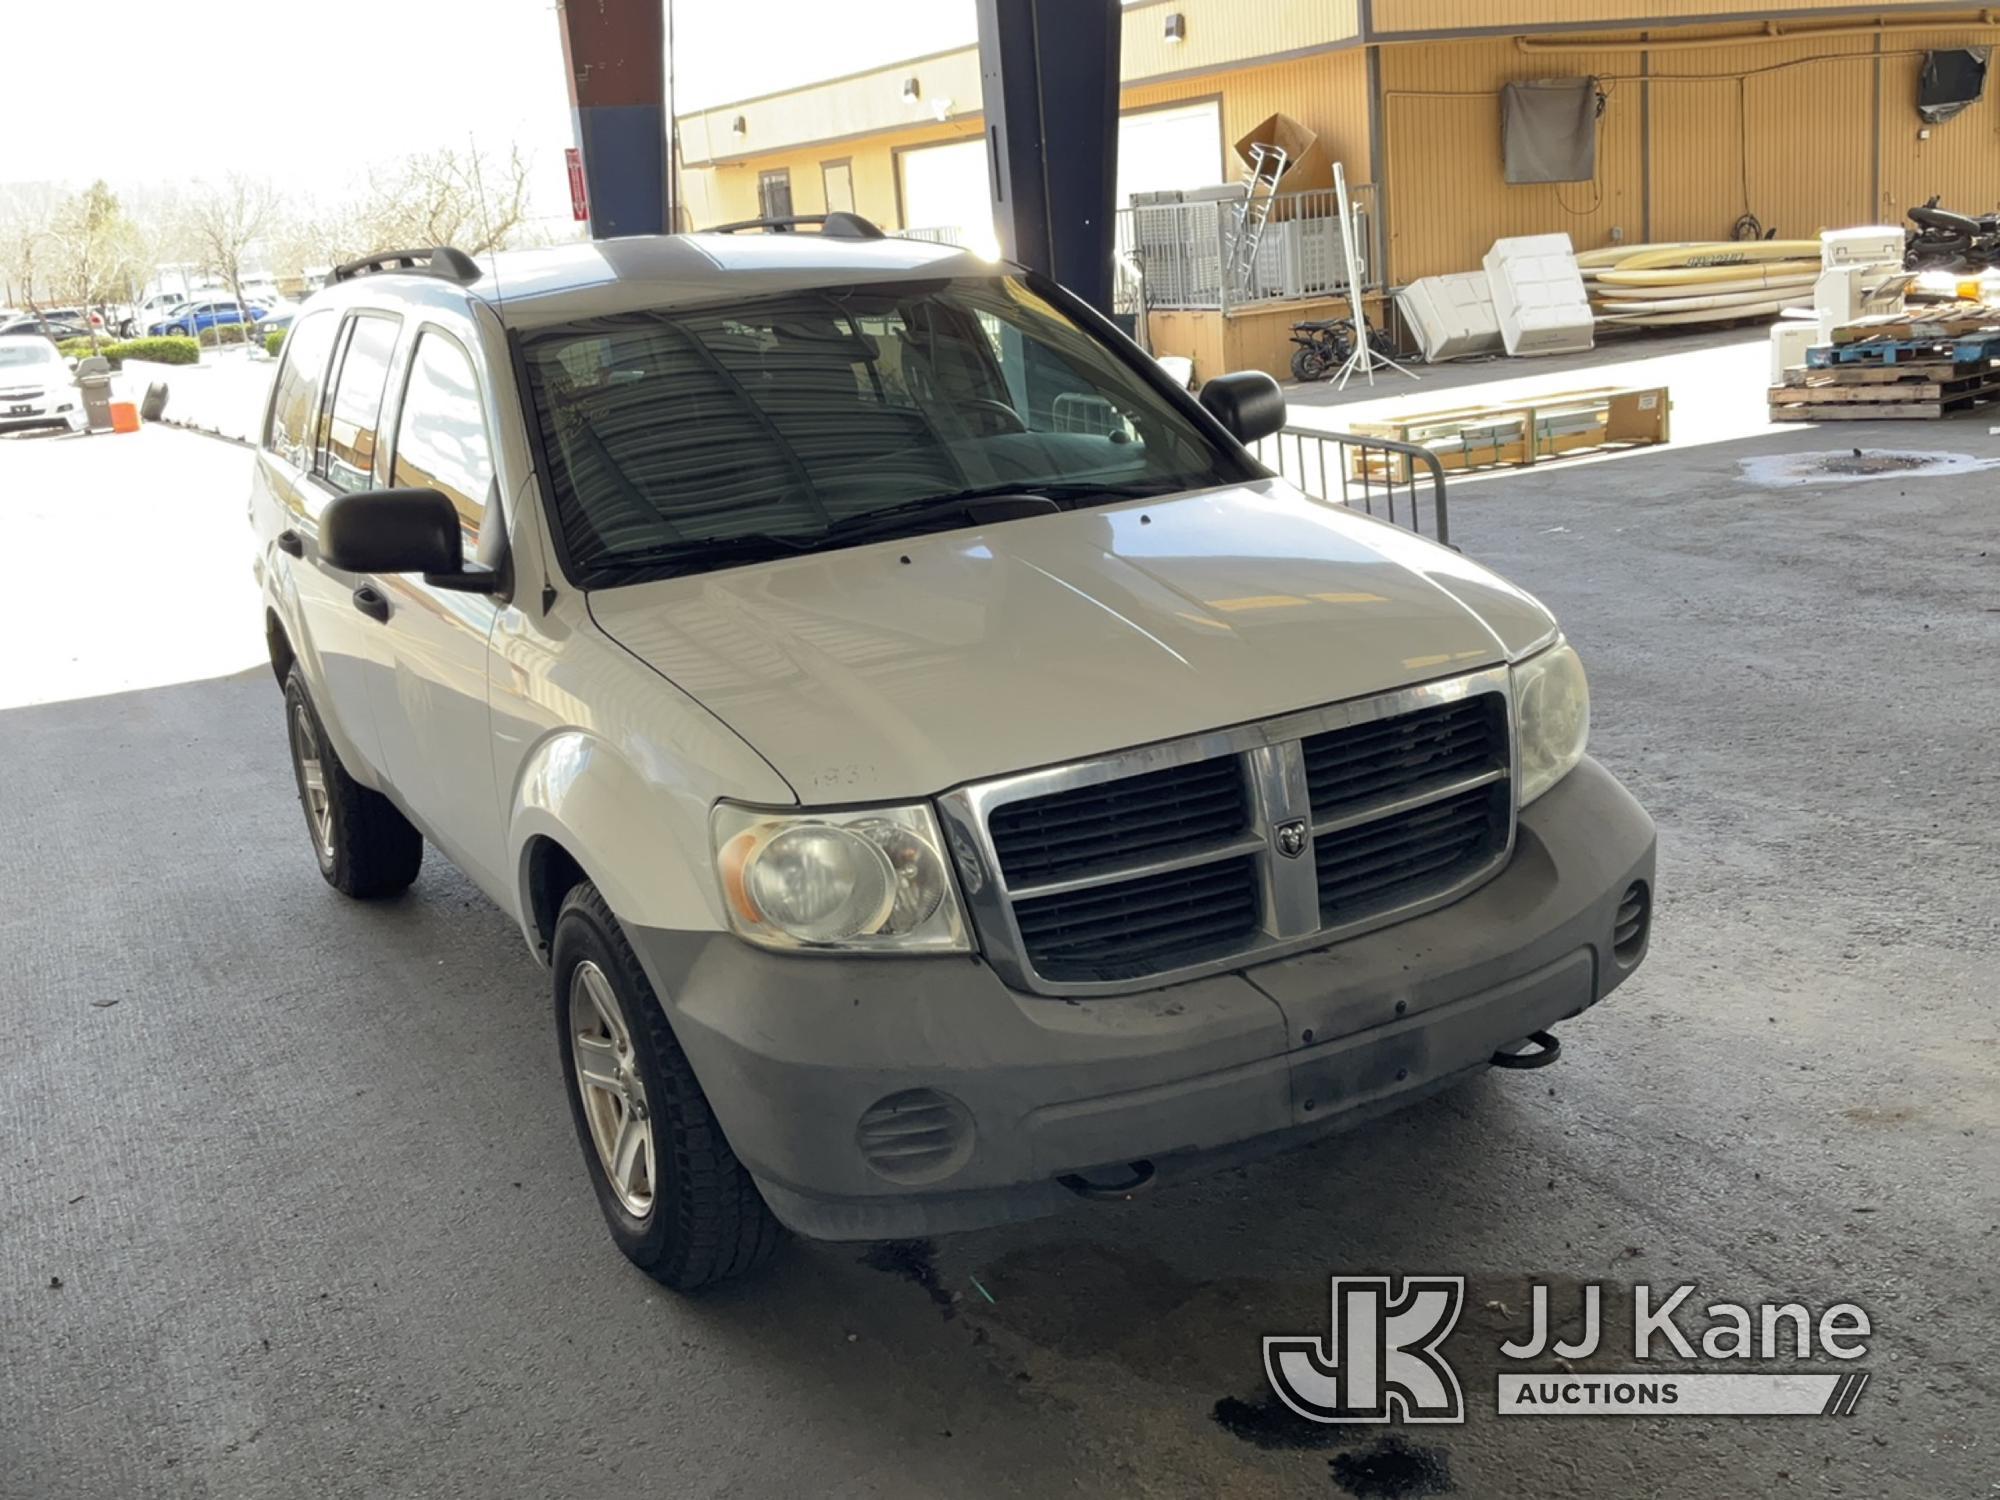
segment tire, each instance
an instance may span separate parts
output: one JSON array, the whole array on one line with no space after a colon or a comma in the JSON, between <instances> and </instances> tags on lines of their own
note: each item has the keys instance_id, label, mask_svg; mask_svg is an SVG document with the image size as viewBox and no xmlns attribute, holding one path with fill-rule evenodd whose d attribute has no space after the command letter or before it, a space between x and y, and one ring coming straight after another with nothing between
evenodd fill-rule
<instances>
[{"instance_id":1,"label":"tire","mask_svg":"<svg viewBox=\"0 0 2000 1500\"><path fill-rule=\"evenodd\" d=\"M571 890L559 912L552 946L554 1001L563 1074L581 1149L607 1225L618 1248L641 1270L675 1291L687 1292L752 1271L774 1255L783 1233L746 1169L736 1159L621 927L593 885L584 881ZM634 1124L635 1107L644 1138L615 1187L607 1163ZM615 1079L618 1089L592 1088L589 1100L579 1082L580 1055L596 1078ZM607 1018L602 1001L607 989L618 1015Z\"/></svg>"},{"instance_id":2,"label":"tire","mask_svg":"<svg viewBox=\"0 0 2000 1500\"><path fill-rule=\"evenodd\" d=\"M1314 382L1324 378L1329 368L1325 355L1315 347L1299 347L1291 356L1290 366L1294 379L1301 382Z\"/></svg>"},{"instance_id":3,"label":"tire","mask_svg":"<svg viewBox=\"0 0 2000 1500\"><path fill-rule=\"evenodd\" d=\"M414 881L422 864L423 837L386 797L355 782L343 768L306 690L301 670L295 663L286 679L285 696L288 734L297 788L317 863L326 882L344 894L357 899L372 899L400 893ZM311 783L315 767L323 805L316 809Z\"/></svg>"}]
</instances>

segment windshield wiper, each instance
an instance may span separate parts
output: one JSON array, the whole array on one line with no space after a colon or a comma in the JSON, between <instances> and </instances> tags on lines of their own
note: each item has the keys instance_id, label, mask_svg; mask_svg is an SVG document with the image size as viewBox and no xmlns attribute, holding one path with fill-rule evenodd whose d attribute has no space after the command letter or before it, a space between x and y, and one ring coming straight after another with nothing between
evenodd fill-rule
<instances>
[{"instance_id":1,"label":"windshield wiper","mask_svg":"<svg viewBox=\"0 0 2000 1500\"><path fill-rule=\"evenodd\" d=\"M747 533L734 536L692 540L607 552L592 560L588 566L592 576L629 571L673 570L677 565L751 562L812 551L822 538L812 535L798 537L769 533Z\"/></svg>"},{"instance_id":2,"label":"windshield wiper","mask_svg":"<svg viewBox=\"0 0 2000 1500\"><path fill-rule=\"evenodd\" d=\"M940 495L926 496L845 517L829 525L822 542L847 542L896 534L912 521L933 518L976 522L988 519L1014 519L1014 516L983 517L977 513L985 506L1011 500L1030 502L1021 507L1020 514L1031 515L1043 508L1054 511L1089 502L1149 497L1172 492L1181 486L1169 481L1095 483L1083 481L1003 483ZM1032 504L1045 501L1045 508Z\"/></svg>"}]
</instances>

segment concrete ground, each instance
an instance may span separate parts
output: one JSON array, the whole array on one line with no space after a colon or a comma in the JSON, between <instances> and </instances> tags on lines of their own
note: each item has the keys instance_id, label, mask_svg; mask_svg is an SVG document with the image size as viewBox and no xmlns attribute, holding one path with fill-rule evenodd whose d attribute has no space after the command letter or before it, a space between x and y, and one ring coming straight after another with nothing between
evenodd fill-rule
<instances>
[{"instance_id":1,"label":"concrete ground","mask_svg":"<svg viewBox=\"0 0 2000 1500\"><path fill-rule=\"evenodd\" d=\"M15 591L0 669L0 1294L0 1495L25 1500L162 1495L958 1495L1977 1496L1996 1492L2000 1249L2000 770L2000 511L1990 473L1769 489L1745 483L1742 458L1893 445L2000 458L1983 421L1810 429L1464 486L1452 518L1459 541L1556 607L1595 681L1595 752L1639 793L1661 826L1660 916L1651 961L1612 1001L1563 1028L1565 1059L1546 1073L1496 1075L1313 1150L1128 1204L892 1252L795 1243L762 1279L686 1301L629 1269L601 1231L561 1093L545 981L508 922L437 856L407 898L370 908L342 901L315 875L288 774L277 691L261 666L240 541L244 449L160 428L122 439L0 441L0 544ZM1850 1419L1499 1419L1492 1410L1497 1341L1524 1330L1526 1282L1697 1285L1694 1300L1859 1301L1874 1318L1868 1393ZM1465 1426L1323 1432L1273 1415L1259 1365L1262 1334L1324 1331L1328 1275L1372 1271L1468 1275L1468 1312L1448 1346L1471 1403ZM185 642L185 679L157 670Z\"/></svg>"}]
</instances>

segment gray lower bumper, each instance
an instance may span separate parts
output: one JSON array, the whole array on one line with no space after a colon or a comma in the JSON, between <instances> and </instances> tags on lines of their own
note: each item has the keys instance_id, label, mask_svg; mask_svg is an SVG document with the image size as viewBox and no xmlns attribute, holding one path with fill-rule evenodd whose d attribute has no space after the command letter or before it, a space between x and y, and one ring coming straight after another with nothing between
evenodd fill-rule
<instances>
[{"instance_id":1,"label":"gray lower bumper","mask_svg":"<svg viewBox=\"0 0 2000 1500\"><path fill-rule=\"evenodd\" d=\"M1485 886L1440 911L1303 955L1203 980L1116 998L1068 1001L1014 993L977 959L835 959L768 954L726 936L635 929L631 935L729 1139L782 1221L812 1238L865 1239L929 1235L1035 1216L1076 1201L1058 1177L1122 1178L1142 1160L1162 1179L1267 1155L1404 1105L1485 1064L1495 1050L1580 1012L1623 982L1644 952L1613 953L1615 912L1631 883L1653 883L1655 838L1649 817L1609 774L1589 759L1520 818L1516 851L1507 868ZM911 1188L877 1174L855 1142L860 1116L882 1097L914 1088L941 1091L962 1103L975 1131L969 1156L942 1180Z\"/></svg>"}]
</instances>

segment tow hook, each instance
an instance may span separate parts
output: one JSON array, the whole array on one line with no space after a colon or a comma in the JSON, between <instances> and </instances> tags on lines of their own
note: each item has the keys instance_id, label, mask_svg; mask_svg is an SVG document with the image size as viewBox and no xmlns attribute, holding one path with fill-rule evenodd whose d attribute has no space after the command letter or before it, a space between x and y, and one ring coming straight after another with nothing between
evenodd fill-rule
<instances>
[{"instance_id":1,"label":"tow hook","mask_svg":"<svg viewBox=\"0 0 2000 1500\"><path fill-rule=\"evenodd\" d=\"M1131 1176L1124 1181L1112 1183L1095 1182L1080 1174L1065 1174L1057 1179L1060 1185L1080 1197L1095 1201L1113 1201L1130 1198L1151 1184L1155 1176L1155 1169L1151 1161L1138 1161L1128 1164Z\"/></svg>"},{"instance_id":2,"label":"tow hook","mask_svg":"<svg viewBox=\"0 0 2000 1500\"><path fill-rule=\"evenodd\" d=\"M1537 1069L1554 1063L1561 1054L1561 1042L1549 1032L1537 1030L1516 1046L1532 1045L1540 1049L1534 1052L1497 1050L1489 1060L1493 1066L1519 1070Z\"/></svg>"}]
</instances>

